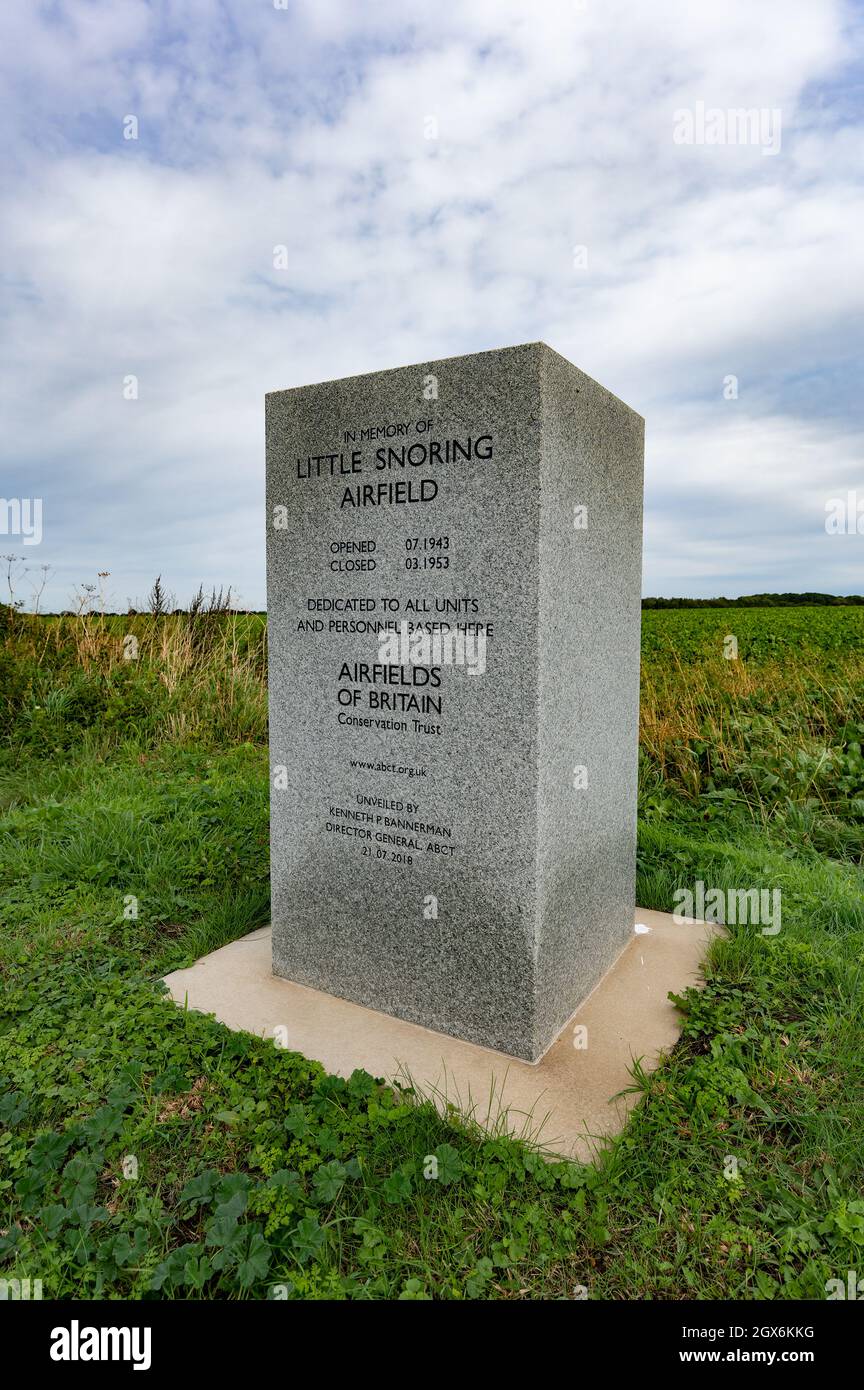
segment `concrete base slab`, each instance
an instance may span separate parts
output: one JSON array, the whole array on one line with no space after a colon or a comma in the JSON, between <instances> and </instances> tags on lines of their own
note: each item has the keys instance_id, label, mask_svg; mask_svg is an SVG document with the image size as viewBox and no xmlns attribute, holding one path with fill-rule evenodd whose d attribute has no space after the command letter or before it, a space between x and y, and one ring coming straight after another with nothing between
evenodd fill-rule
<instances>
[{"instance_id":1,"label":"concrete base slab","mask_svg":"<svg viewBox=\"0 0 864 1390\"><path fill-rule=\"evenodd\" d=\"M356 1069L409 1085L443 1109L448 1104L490 1132L508 1132L532 1138L550 1152L588 1161L605 1139L620 1131L637 1096L618 1094L631 1083L630 1069L635 1058L652 1070L678 1037L681 1018L666 996L701 982L700 966L711 937L719 928L698 921L677 926L670 915L637 909L634 937L540 1062L528 1063L420 1027L271 975L271 929L262 928L165 977L176 1003L212 1015L232 1028L279 1039L281 1044L319 1062L330 1072L347 1077Z\"/></svg>"}]
</instances>

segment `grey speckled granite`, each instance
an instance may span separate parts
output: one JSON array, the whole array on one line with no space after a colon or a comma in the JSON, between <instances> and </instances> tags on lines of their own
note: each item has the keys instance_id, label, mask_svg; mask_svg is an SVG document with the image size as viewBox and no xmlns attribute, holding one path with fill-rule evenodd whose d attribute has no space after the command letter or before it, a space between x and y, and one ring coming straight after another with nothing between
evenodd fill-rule
<instances>
[{"instance_id":1,"label":"grey speckled granite","mask_svg":"<svg viewBox=\"0 0 864 1390\"><path fill-rule=\"evenodd\" d=\"M274 973L518 1058L537 1060L622 949L633 931L641 551L643 420L541 342L269 394L267 401L268 606L270 651L271 833ZM375 624L417 623L488 624L486 672L471 676L463 665L381 662ZM406 432L364 439L361 433L402 425ZM573 528L576 505L587 507L587 529ZM585 767L588 786L574 788L574 768Z\"/></svg>"}]
</instances>

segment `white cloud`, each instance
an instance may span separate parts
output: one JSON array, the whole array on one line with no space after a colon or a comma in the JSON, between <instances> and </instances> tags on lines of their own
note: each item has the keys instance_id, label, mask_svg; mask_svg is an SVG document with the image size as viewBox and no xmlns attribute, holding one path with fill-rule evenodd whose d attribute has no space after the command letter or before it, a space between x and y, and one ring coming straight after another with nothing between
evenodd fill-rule
<instances>
[{"instance_id":1,"label":"white cloud","mask_svg":"<svg viewBox=\"0 0 864 1390\"><path fill-rule=\"evenodd\" d=\"M758 554L764 588L861 588L852 551L810 542L808 502L860 467L860 420L848 384L862 306L860 125L836 128L835 103L855 36L846 5L805 0L731 0L721 8L667 0L650 5L476 1L455 7L307 2L290 8L71 1L51 11L9 6L2 13L6 115L17 134L5 160L9 182L3 233L8 345L1 385L7 422L3 489L46 498L45 558L77 576L110 567L118 601L147 587L158 570L182 598L198 582L235 582L254 605L264 603L260 509L263 487L262 398L267 389L541 337L637 407L650 425L645 591L746 591L754 566L751 531L754 479L784 493ZM672 139L674 109L695 103L782 109L782 153L768 158L752 146L677 146ZM711 537L717 496L700 482L720 473L730 502L723 535ZM684 519L700 533L696 550L668 544ZM139 114L139 141L122 140L122 118ZM722 402L725 374L739 376L739 401ZM122 400L126 374L139 376L140 399ZM588 246L588 270L574 269L574 245ZM273 246L287 246L288 269L274 269ZM439 119L438 140L423 138L427 115Z\"/></svg>"}]
</instances>

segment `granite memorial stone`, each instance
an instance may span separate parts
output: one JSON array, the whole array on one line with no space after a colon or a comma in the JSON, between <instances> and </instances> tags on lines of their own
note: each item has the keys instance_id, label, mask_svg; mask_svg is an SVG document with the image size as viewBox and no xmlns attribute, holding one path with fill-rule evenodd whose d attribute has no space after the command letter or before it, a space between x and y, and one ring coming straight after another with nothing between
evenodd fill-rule
<instances>
[{"instance_id":1,"label":"granite memorial stone","mask_svg":"<svg viewBox=\"0 0 864 1390\"><path fill-rule=\"evenodd\" d=\"M635 412L541 342L270 393L266 398L273 968L277 975L522 1059L539 1059L633 935L642 509L643 421Z\"/></svg>"}]
</instances>

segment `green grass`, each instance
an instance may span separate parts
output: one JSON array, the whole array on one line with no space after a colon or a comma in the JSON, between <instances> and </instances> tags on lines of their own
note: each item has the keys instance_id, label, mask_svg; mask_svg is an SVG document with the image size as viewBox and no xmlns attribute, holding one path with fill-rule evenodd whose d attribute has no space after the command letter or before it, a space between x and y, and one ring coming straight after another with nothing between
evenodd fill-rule
<instances>
[{"instance_id":1,"label":"green grass","mask_svg":"<svg viewBox=\"0 0 864 1390\"><path fill-rule=\"evenodd\" d=\"M738 637L740 659L762 661L779 655L794 664L804 650L817 651L825 669L835 653L864 652L864 606L839 609L830 607L746 608L710 608L691 610L645 610L642 614L642 658L648 661L682 659L704 656L721 644L724 636L730 633Z\"/></svg>"},{"instance_id":2,"label":"green grass","mask_svg":"<svg viewBox=\"0 0 864 1390\"><path fill-rule=\"evenodd\" d=\"M37 944L60 952L71 946L132 949L145 967L158 974L178 958L211 950L269 920L267 750L243 743L217 754L168 744L146 753L134 745L116 750L110 760L85 754L36 767L24 786L13 767L0 774L0 850L7 886L3 899L4 937L0 953Z\"/></svg>"},{"instance_id":3,"label":"green grass","mask_svg":"<svg viewBox=\"0 0 864 1390\"><path fill-rule=\"evenodd\" d=\"M0 756L0 1122L0 1271L5 1278L42 1278L44 1297L177 1298L824 1298L826 1281L863 1266L864 1053L862 955L864 948L861 610L651 611L645 615L638 897L643 906L671 910L675 889L695 884L782 889L782 931L773 938L739 926L711 949L706 989L681 998L683 1036L669 1060L651 1076L633 1070L642 1103L597 1165L545 1161L531 1145L485 1134L359 1072L345 1083L303 1058L175 1007L160 990L159 975L267 921L267 767L261 627L245 629L245 647L222 618L191 637L182 619L137 620L146 653L132 672L115 655L125 632L52 621L53 634L22 619L8 625L0 667L9 731ZM729 631L739 634L739 663L724 662L717 645Z\"/></svg>"}]
</instances>

